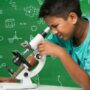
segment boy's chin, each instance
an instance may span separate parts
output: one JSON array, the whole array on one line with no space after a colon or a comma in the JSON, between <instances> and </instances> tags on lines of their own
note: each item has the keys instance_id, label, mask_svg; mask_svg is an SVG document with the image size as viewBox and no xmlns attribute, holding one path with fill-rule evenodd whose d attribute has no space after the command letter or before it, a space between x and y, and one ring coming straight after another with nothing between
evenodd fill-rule
<instances>
[{"instance_id":1,"label":"boy's chin","mask_svg":"<svg viewBox=\"0 0 90 90\"><path fill-rule=\"evenodd\" d=\"M70 40L72 38L70 37L58 37L61 39L65 41Z\"/></svg>"},{"instance_id":2,"label":"boy's chin","mask_svg":"<svg viewBox=\"0 0 90 90\"><path fill-rule=\"evenodd\" d=\"M65 41L67 41L71 39L69 37L65 37L61 39Z\"/></svg>"}]
</instances>

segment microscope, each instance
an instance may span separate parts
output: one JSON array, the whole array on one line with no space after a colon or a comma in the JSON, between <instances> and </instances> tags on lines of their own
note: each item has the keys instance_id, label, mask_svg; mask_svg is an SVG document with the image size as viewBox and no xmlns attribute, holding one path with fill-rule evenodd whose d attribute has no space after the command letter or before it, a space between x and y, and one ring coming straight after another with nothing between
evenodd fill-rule
<instances>
[{"instance_id":1,"label":"microscope","mask_svg":"<svg viewBox=\"0 0 90 90\"><path fill-rule=\"evenodd\" d=\"M39 53L37 48L38 44L42 41L44 41L44 39L47 35L50 30L50 28L48 27L41 33L36 35L30 42L26 42L22 43L22 46L26 48L24 52L21 54L20 53L16 51L17 52L12 52L14 56L13 62L15 62L13 63L19 66L22 64L24 67L24 68L16 77L16 79L20 80L19 84L18 82L11 82L13 83L9 82L11 83L8 82L4 83L0 83L0 90L18 90L29 89L33 89L37 88L38 85L32 82L31 78L35 76L41 71L45 64L46 58L46 56L45 55L41 57ZM24 55L28 52L30 52L30 50L34 52L31 53L33 53L35 60L39 61L38 62L38 64L33 70L29 70L31 66L32 68L33 66L29 65L31 64L27 62L23 56Z\"/></svg>"}]
</instances>

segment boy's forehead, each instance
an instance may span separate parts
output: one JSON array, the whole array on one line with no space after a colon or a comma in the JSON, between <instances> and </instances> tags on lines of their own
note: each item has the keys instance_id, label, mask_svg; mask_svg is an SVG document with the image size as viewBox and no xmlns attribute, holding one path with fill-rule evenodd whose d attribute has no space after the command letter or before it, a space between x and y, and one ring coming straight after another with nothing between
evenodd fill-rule
<instances>
[{"instance_id":1,"label":"boy's forehead","mask_svg":"<svg viewBox=\"0 0 90 90\"><path fill-rule=\"evenodd\" d=\"M45 23L47 23L51 25L52 24L56 24L61 22L65 19L59 17L53 16L48 16L43 19L47 22Z\"/></svg>"}]
</instances>

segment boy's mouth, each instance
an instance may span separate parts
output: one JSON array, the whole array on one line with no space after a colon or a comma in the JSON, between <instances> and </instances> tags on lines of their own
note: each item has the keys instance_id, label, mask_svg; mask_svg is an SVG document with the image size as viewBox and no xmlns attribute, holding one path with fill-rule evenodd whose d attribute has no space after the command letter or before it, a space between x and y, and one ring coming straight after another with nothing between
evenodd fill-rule
<instances>
[{"instance_id":1,"label":"boy's mouth","mask_svg":"<svg viewBox=\"0 0 90 90\"><path fill-rule=\"evenodd\" d=\"M62 35L57 35L62 39L65 37Z\"/></svg>"},{"instance_id":2,"label":"boy's mouth","mask_svg":"<svg viewBox=\"0 0 90 90\"><path fill-rule=\"evenodd\" d=\"M60 36L61 39L63 39L63 36Z\"/></svg>"},{"instance_id":3,"label":"boy's mouth","mask_svg":"<svg viewBox=\"0 0 90 90\"><path fill-rule=\"evenodd\" d=\"M59 34L55 34L59 37L61 38L59 39L64 39L64 36L62 34L58 33Z\"/></svg>"}]
</instances>

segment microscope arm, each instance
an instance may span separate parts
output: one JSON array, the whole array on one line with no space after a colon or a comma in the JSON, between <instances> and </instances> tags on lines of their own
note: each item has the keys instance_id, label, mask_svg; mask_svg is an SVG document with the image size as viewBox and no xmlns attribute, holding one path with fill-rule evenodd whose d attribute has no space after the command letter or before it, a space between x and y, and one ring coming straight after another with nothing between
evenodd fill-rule
<instances>
[{"instance_id":1,"label":"microscope arm","mask_svg":"<svg viewBox=\"0 0 90 90\"><path fill-rule=\"evenodd\" d=\"M38 64L34 69L29 71L29 70L25 64L23 64L25 68L17 75L16 79L22 79L24 77L25 78L24 74L27 73L28 73L28 77L31 78L35 76L41 71L45 64L46 58L46 56L41 57L43 58L37 59L36 58L37 61L34 61L35 63L33 65L38 61L38 63ZM35 60L34 57L35 58L34 56L33 58L33 60ZM34 66L31 66L31 67L32 68Z\"/></svg>"}]
</instances>

